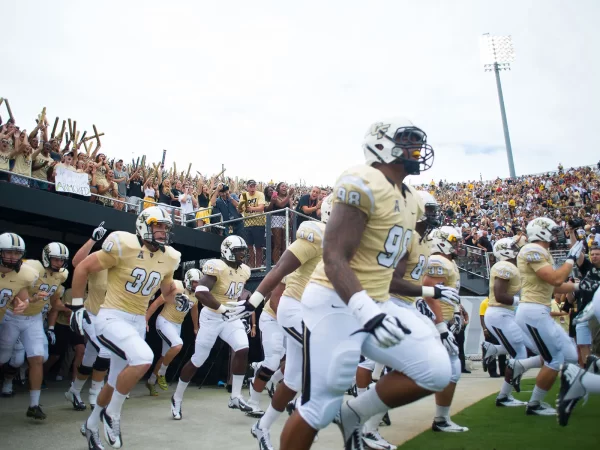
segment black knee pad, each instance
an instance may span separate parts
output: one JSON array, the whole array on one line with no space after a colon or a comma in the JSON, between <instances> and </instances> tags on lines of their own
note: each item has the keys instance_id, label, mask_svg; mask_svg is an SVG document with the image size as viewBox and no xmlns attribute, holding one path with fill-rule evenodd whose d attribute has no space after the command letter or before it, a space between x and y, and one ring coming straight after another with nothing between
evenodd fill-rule
<instances>
[{"instance_id":1,"label":"black knee pad","mask_svg":"<svg viewBox=\"0 0 600 450\"><path fill-rule=\"evenodd\" d=\"M82 375L86 375L88 376L92 374L93 368L88 366L80 365L77 370Z\"/></svg>"},{"instance_id":2,"label":"black knee pad","mask_svg":"<svg viewBox=\"0 0 600 450\"><path fill-rule=\"evenodd\" d=\"M5 376L12 377L13 377L17 374L18 370L19 369L12 366L9 364L5 364L3 368L3 372Z\"/></svg>"},{"instance_id":3,"label":"black knee pad","mask_svg":"<svg viewBox=\"0 0 600 450\"><path fill-rule=\"evenodd\" d=\"M271 370L264 366L261 366L257 374L257 377L261 380L265 382L267 382L270 380L274 373L275 372Z\"/></svg>"},{"instance_id":4,"label":"black knee pad","mask_svg":"<svg viewBox=\"0 0 600 450\"><path fill-rule=\"evenodd\" d=\"M110 360L109 358L105 358L97 357L95 362L92 368L98 371L106 371L109 369L110 365Z\"/></svg>"}]
</instances>

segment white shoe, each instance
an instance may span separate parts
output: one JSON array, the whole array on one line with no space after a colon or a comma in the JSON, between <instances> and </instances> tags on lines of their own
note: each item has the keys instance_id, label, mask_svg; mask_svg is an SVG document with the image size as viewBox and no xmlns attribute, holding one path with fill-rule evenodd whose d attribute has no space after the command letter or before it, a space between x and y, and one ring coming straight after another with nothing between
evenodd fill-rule
<instances>
[{"instance_id":1,"label":"white shoe","mask_svg":"<svg viewBox=\"0 0 600 450\"><path fill-rule=\"evenodd\" d=\"M80 430L82 434L86 439L88 443L88 450L105 450L101 440L99 430L91 430L87 428L87 422L84 422Z\"/></svg>"},{"instance_id":2,"label":"white shoe","mask_svg":"<svg viewBox=\"0 0 600 450\"><path fill-rule=\"evenodd\" d=\"M451 432L453 433L466 432L470 430L466 427L461 426L453 422L448 418L439 417L434 419L432 426L432 431L443 432Z\"/></svg>"},{"instance_id":3,"label":"white shoe","mask_svg":"<svg viewBox=\"0 0 600 450\"><path fill-rule=\"evenodd\" d=\"M561 426L566 426L568 422L571 412L579 400L585 397L586 391L581 382L581 378L586 372L575 365L567 363L563 365L560 376L560 387L556 403L557 409L558 421Z\"/></svg>"},{"instance_id":4,"label":"white shoe","mask_svg":"<svg viewBox=\"0 0 600 450\"><path fill-rule=\"evenodd\" d=\"M82 411L86 409L86 405L85 404L81 398L80 395L70 390L66 392L65 393L65 397L72 405L74 410L78 411Z\"/></svg>"},{"instance_id":5,"label":"white shoe","mask_svg":"<svg viewBox=\"0 0 600 450\"><path fill-rule=\"evenodd\" d=\"M354 410L348 406L348 401L343 402L339 412L339 423L337 423L343 436L344 445L345 450L364 450L362 435L362 425L360 421L360 418Z\"/></svg>"},{"instance_id":6,"label":"white shoe","mask_svg":"<svg viewBox=\"0 0 600 450\"><path fill-rule=\"evenodd\" d=\"M527 405L527 402L517 400L511 395L507 395L509 396L497 397L496 400L496 406L501 407L518 407Z\"/></svg>"},{"instance_id":7,"label":"white shoe","mask_svg":"<svg viewBox=\"0 0 600 450\"><path fill-rule=\"evenodd\" d=\"M258 446L259 450L274 450L272 445L270 441L270 433L268 429L264 430L259 428L259 420L251 427L251 434L256 438L258 442Z\"/></svg>"},{"instance_id":8,"label":"white shoe","mask_svg":"<svg viewBox=\"0 0 600 450\"><path fill-rule=\"evenodd\" d=\"M182 418L182 401L177 401L172 395L171 402L171 408L172 416L174 420L181 420Z\"/></svg>"},{"instance_id":9,"label":"white shoe","mask_svg":"<svg viewBox=\"0 0 600 450\"><path fill-rule=\"evenodd\" d=\"M116 448L122 448L122 442L120 426L120 417L112 417L107 414L104 408L101 413L101 418L104 425L104 435L105 439L111 447Z\"/></svg>"},{"instance_id":10,"label":"white shoe","mask_svg":"<svg viewBox=\"0 0 600 450\"><path fill-rule=\"evenodd\" d=\"M248 405L241 395L240 397L230 398L229 402L228 407L232 409L238 409L244 412L250 412L252 411L252 407Z\"/></svg>"},{"instance_id":11,"label":"white shoe","mask_svg":"<svg viewBox=\"0 0 600 450\"><path fill-rule=\"evenodd\" d=\"M375 450L396 450L397 446L390 443L381 436L378 431L364 433L362 437L364 444L368 447Z\"/></svg>"},{"instance_id":12,"label":"white shoe","mask_svg":"<svg viewBox=\"0 0 600 450\"><path fill-rule=\"evenodd\" d=\"M261 418L265 413L260 407L260 405L256 402L252 402L251 400L247 402L247 404L252 410L245 413L249 416L256 418Z\"/></svg>"},{"instance_id":13,"label":"white shoe","mask_svg":"<svg viewBox=\"0 0 600 450\"><path fill-rule=\"evenodd\" d=\"M522 364L517 360L511 359L508 364L508 366L512 371L512 376L509 382L514 388L516 392L520 392L520 382L523 374L526 372Z\"/></svg>"},{"instance_id":14,"label":"white shoe","mask_svg":"<svg viewBox=\"0 0 600 450\"><path fill-rule=\"evenodd\" d=\"M534 403L528 403L526 409L526 414L529 415L551 416L555 416L558 412L548 404L544 402L536 402Z\"/></svg>"}]
</instances>

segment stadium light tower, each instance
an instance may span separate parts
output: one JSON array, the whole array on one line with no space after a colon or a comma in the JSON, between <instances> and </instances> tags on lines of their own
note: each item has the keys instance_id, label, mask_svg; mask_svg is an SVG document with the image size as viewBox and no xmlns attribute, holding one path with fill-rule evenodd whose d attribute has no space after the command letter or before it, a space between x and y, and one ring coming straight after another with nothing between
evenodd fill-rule
<instances>
[{"instance_id":1,"label":"stadium light tower","mask_svg":"<svg viewBox=\"0 0 600 450\"><path fill-rule=\"evenodd\" d=\"M510 65L514 60L514 51L511 36L492 36L488 33L481 36L480 46L482 63L483 63L485 71L493 71L495 76L503 126L504 137L509 167L510 177L515 178L516 176L508 127L499 72L502 70L510 70Z\"/></svg>"}]
</instances>

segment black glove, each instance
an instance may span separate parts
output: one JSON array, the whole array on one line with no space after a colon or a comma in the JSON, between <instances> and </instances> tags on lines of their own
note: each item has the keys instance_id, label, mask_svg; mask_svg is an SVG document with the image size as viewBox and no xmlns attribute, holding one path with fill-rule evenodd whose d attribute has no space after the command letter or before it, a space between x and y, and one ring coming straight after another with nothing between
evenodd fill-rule
<instances>
[{"instance_id":1,"label":"black glove","mask_svg":"<svg viewBox=\"0 0 600 450\"><path fill-rule=\"evenodd\" d=\"M180 312L187 313L193 306L192 302L190 301L188 296L182 293L177 293L175 297L176 310Z\"/></svg>"},{"instance_id":2,"label":"black glove","mask_svg":"<svg viewBox=\"0 0 600 450\"><path fill-rule=\"evenodd\" d=\"M104 236L107 230L103 227L103 226L105 222L104 221L93 231L92 235L92 239L97 242L101 240Z\"/></svg>"},{"instance_id":3,"label":"black glove","mask_svg":"<svg viewBox=\"0 0 600 450\"><path fill-rule=\"evenodd\" d=\"M71 314L70 321L70 329L75 333L79 335L84 336L83 323L85 321L91 325L91 320L85 308L81 308Z\"/></svg>"},{"instance_id":4,"label":"black glove","mask_svg":"<svg viewBox=\"0 0 600 450\"><path fill-rule=\"evenodd\" d=\"M457 335L461 332L462 328L464 325L464 320L461 313L459 312L455 312L452 319L448 322L448 326L449 330L453 335Z\"/></svg>"}]
</instances>

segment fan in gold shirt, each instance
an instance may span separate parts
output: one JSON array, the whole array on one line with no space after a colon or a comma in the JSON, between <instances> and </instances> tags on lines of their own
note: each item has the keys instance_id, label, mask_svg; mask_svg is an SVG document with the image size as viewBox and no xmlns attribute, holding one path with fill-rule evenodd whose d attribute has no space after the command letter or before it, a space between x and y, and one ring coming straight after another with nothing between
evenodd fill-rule
<instances>
[{"instance_id":1,"label":"fan in gold shirt","mask_svg":"<svg viewBox=\"0 0 600 450\"><path fill-rule=\"evenodd\" d=\"M153 352L145 341L146 326L145 315L150 299L159 288L168 303L176 302L183 309L189 304L189 298L182 294L178 294L173 275L180 262L180 253L170 247L172 222L171 217L161 207L152 207L143 211L136 220L136 234L119 231L111 233L105 240L101 250L88 255L76 268L72 283L73 299L82 299L89 274L108 270L108 280L106 296L94 324L98 340L111 352L108 382L102 389L96 400L97 407L93 410L84 427L90 449L100 445L99 423L102 418L105 437L111 446L118 448L122 445L120 419L123 403L130 391L150 367L154 357ZM77 325L87 322L85 308L75 313Z\"/></svg>"}]
</instances>

